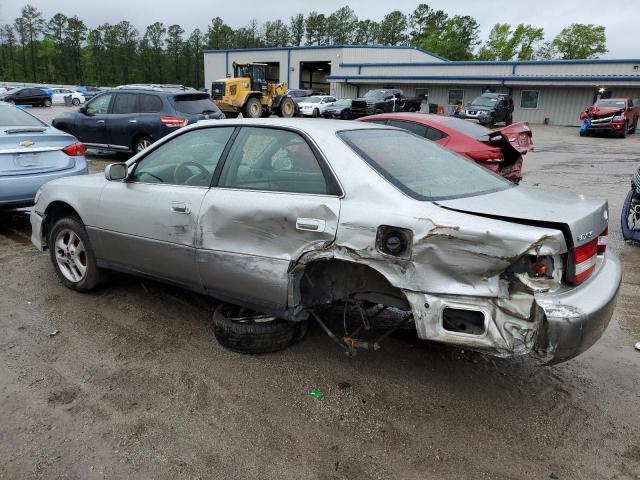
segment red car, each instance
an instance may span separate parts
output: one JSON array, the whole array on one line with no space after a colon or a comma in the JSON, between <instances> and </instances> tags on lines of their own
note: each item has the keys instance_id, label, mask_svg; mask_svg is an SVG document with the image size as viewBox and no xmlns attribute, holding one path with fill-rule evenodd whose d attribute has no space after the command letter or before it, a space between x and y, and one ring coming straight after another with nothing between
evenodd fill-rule
<instances>
[{"instance_id":1,"label":"red car","mask_svg":"<svg viewBox=\"0 0 640 480\"><path fill-rule=\"evenodd\" d=\"M527 122L519 122L498 130L492 130L483 126L457 118L431 114L409 113L393 113L373 115L361 118L356 121L379 123L402 128L433 141L469 159L515 183L519 183L522 177L522 172L523 155L533 149L532 133Z\"/></svg>"}]
</instances>

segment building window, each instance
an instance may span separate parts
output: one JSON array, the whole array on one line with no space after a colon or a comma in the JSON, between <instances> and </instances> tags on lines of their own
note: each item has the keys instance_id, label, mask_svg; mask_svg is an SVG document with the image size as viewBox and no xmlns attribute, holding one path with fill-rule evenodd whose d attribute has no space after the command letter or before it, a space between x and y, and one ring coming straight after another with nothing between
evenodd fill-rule
<instances>
[{"instance_id":1,"label":"building window","mask_svg":"<svg viewBox=\"0 0 640 480\"><path fill-rule=\"evenodd\" d=\"M520 109L537 109L538 107L539 92L534 90L524 90L521 92L521 96Z\"/></svg>"},{"instance_id":2,"label":"building window","mask_svg":"<svg viewBox=\"0 0 640 480\"><path fill-rule=\"evenodd\" d=\"M454 105L458 104L458 102L462 104L463 103L464 95L464 90L462 89L451 89L450 88L449 93L448 105Z\"/></svg>"},{"instance_id":3,"label":"building window","mask_svg":"<svg viewBox=\"0 0 640 480\"><path fill-rule=\"evenodd\" d=\"M415 94L417 98L426 99L428 98L428 94L429 92L428 88L416 88L416 94Z\"/></svg>"}]
</instances>

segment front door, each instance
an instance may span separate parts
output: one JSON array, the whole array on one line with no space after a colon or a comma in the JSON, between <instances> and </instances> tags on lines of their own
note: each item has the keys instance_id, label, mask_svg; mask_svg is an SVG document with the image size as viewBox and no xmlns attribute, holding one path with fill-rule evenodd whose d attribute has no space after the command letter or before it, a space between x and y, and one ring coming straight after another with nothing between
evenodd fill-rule
<instances>
[{"instance_id":1,"label":"front door","mask_svg":"<svg viewBox=\"0 0 640 480\"><path fill-rule=\"evenodd\" d=\"M85 114L79 116L76 126L77 130L77 138L82 142L88 144L88 146L102 147L106 148L108 144L106 125L110 104L114 95L110 93L106 93L96 97L87 104Z\"/></svg>"},{"instance_id":2,"label":"front door","mask_svg":"<svg viewBox=\"0 0 640 480\"><path fill-rule=\"evenodd\" d=\"M234 127L209 127L189 131L152 150L133 166L133 170L126 182L110 182L105 188L100 199L99 235L100 239L100 257L114 267L145 274L190 287L200 287L194 259L194 241L197 233L198 217L202 201L209 189L215 168L223 150L233 131Z\"/></svg>"},{"instance_id":3,"label":"front door","mask_svg":"<svg viewBox=\"0 0 640 480\"><path fill-rule=\"evenodd\" d=\"M250 306L265 312L282 312L287 306L288 272L292 262L297 260L303 252L329 244L335 239L340 207L340 190L322 155L301 134L290 130L262 127L243 127L233 143L221 172L218 184L206 194L202 207L198 238L196 243L198 269L205 288L219 298Z\"/></svg>"}]
</instances>

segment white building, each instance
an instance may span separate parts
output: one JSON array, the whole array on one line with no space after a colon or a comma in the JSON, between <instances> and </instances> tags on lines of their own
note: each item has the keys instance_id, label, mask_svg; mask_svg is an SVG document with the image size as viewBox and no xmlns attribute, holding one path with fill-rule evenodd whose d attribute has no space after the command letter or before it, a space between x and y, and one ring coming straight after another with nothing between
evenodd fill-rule
<instances>
[{"instance_id":1,"label":"white building","mask_svg":"<svg viewBox=\"0 0 640 480\"><path fill-rule=\"evenodd\" d=\"M573 60L488 62L476 61L460 62L447 60L415 47L401 46L304 46L299 47L265 48L229 50L208 50L204 51L205 84L209 89L212 82L232 74L234 63L260 62L269 64L267 77L270 81L285 82L292 89L310 89L343 98L354 98L373 88L393 87L402 89L407 96L419 96L427 98L429 103L443 106L446 113L459 100L470 102L484 91L511 92L515 103L514 121L526 120L532 123L548 123L558 125L577 125L579 113L592 103L597 96L640 98L640 59L602 60Z\"/></svg>"}]
</instances>

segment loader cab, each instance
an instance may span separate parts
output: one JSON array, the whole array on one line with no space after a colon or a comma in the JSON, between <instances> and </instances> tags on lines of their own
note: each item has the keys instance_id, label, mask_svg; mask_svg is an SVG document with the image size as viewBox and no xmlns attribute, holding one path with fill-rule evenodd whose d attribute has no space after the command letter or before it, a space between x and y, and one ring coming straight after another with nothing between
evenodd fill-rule
<instances>
[{"instance_id":1,"label":"loader cab","mask_svg":"<svg viewBox=\"0 0 640 480\"><path fill-rule=\"evenodd\" d=\"M256 63L242 64L234 64L233 66L234 70L234 77L239 78L249 78L251 82L251 91L261 92L261 94L266 95L267 93L267 89L266 70L267 64Z\"/></svg>"}]
</instances>

